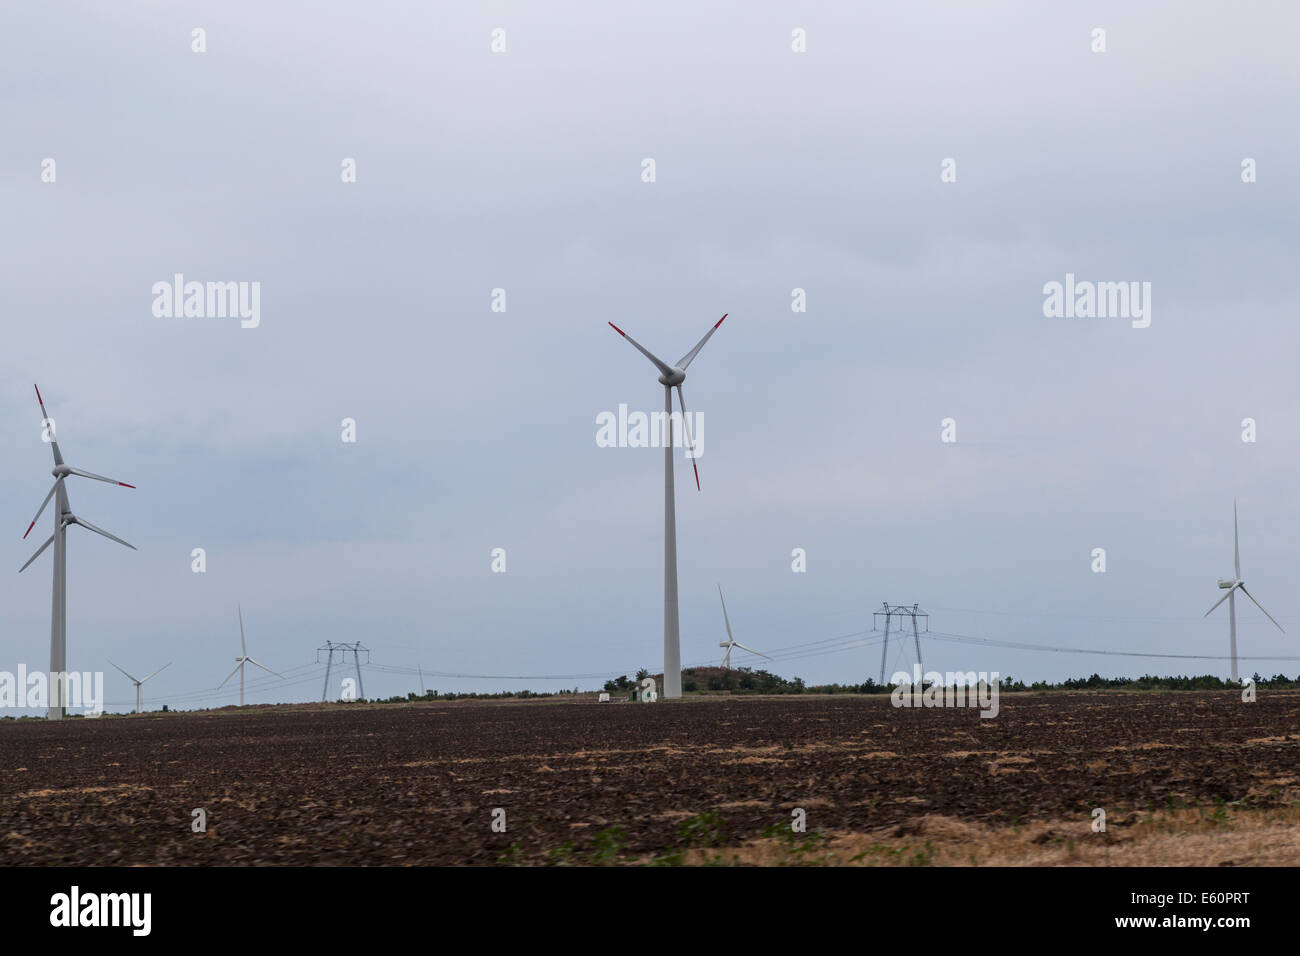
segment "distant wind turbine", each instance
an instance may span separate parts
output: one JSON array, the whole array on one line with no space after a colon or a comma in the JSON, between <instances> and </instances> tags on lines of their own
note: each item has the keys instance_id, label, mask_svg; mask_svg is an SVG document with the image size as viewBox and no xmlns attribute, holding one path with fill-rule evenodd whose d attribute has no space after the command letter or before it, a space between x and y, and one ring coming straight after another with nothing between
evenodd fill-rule
<instances>
[{"instance_id":1,"label":"distant wind turbine","mask_svg":"<svg viewBox=\"0 0 1300 956\"><path fill-rule=\"evenodd\" d=\"M665 388L665 409L667 440L665 446L665 540L664 631L664 676L663 699L681 698L681 671L677 568L674 478L672 440L672 389L676 387L682 412L682 420L699 490L699 476L682 390L687 368L728 315L724 315L697 344L672 367L647 350L610 321L610 326L653 363L660 373L658 380Z\"/></svg>"},{"instance_id":2,"label":"distant wind turbine","mask_svg":"<svg viewBox=\"0 0 1300 956\"><path fill-rule=\"evenodd\" d=\"M122 668L110 660L109 663L130 679L135 686L136 694L136 704L135 713L140 713L141 707L141 685L146 681L170 665L171 661L167 664L141 679L136 679Z\"/></svg>"},{"instance_id":3,"label":"distant wind turbine","mask_svg":"<svg viewBox=\"0 0 1300 956\"><path fill-rule=\"evenodd\" d=\"M46 412L38 387L34 386L51 446L55 465L51 473L57 478L24 535L25 539L51 500L55 498L54 519L54 532L19 570L19 574L33 563L50 544L54 544L50 657L50 697L47 719L63 719L66 709L66 688L61 677L66 671L66 528L70 525L78 525L134 550L135 546L74 515L71 511L64 481L71 474L134 489L133 485L65 465L56 437L54 424Z\"/></svg>"},{"instance_id":4,"label":"distant wind turbine","mask_svg":"<svg viewBox=\"0 0 1300 956\"><path fill-rule=\"evenodd\" d=\"M736 647L769 660L773 660L769 656L737 642L733 638L724 598L719 583L718 587L728 639L724 642L720 642L719 646L726 649L722 665L724 669L730 669L730 659L732 648Z\"/></svg>"},{"instance_id":5,"label":"distant wind turbine","mask_svg":"<svg viewBox=\"0 0 1300 956\"><path fill-rule=\"evenodd\" d=\"M1280 625L1247 590L1241 576L1238 536L1237 507L1234 499L1234 579L1228 580L1220 579L1217 586L1228 591L1206 613L1206 617L1227 599L1229 603L1231 678L1233 682L1239 682L1236 633L1235 592L1239 589L1285 634L1284 630Z\"/></svg>"},{"instance_id":6,"label":"distant wind turbine","mask_svg":"<svg viewBox=\"0 0 1300 956\"><path fill-rule=\"evenodd\" d=\"M283 680L283 676L248 656L242 616L242 606L239 610L242 655L236 657L237 666L217 688L223 687L238 671L240 682L240 705L244 706L244 667L246 663L250 663Z\"/></svg>"}]
</instances>

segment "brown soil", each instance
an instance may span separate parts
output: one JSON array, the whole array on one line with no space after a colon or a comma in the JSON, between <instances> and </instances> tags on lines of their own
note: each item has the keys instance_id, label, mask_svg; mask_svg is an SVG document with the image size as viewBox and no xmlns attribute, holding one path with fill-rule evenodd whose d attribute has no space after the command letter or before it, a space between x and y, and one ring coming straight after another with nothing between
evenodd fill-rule
<instances>
[{"instance_id":1,"label":"brown soil","mask_svg":"<svg viewBox=\"0 0 1300 956\"><path fill-rule=\"evenodd\" d=\"M710 698L658 703L454 703L289 708L0 724L0 864L460 864L588 862L683 862L917 864L1300 863L1300 693L1268 692L1249 705L1227 693L1003 695L999 717L984 721L975 710L892 708L887 697ZM809 835L787 834L794 808L806 809ZM191 832L192 809L206 809L207 833ZM1092 809L1106 809L1107 833L1091 832ZM493 808L506 810L506 833L491 830Z\"/></svg>"}]
</instances>

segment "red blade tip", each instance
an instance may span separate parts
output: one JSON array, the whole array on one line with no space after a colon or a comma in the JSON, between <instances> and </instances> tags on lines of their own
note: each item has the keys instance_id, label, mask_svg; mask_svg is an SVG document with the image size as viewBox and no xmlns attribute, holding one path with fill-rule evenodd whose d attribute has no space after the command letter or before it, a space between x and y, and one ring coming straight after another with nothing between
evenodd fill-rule
<instances>
[{"instance_id":1,"label":"red blade tip","mask_svg":"<svg viewBox=\"0 0 1300 956\"><path fill-rule=\"evenodd\" d=\"M622 336L626 337L625 333L611 322L608 322L611 328L612 328Z\"/></svg>"},{"instance_id":2,"label":"red blade tip","mask_svg":"<svg viewBox=\"0 0 1300 956\"><path fill-rule=\"evenodd\" d=\"M692 459L692 463L695 474L697 485L697 490L701 490L698 472L698 468L696 463L694 459Z\"/></svg>"},{"instance_id":3,"label":"red blade tip","mask_svg":"<svg viewBox=\"0 0 1300 956\"><path fill-rule=\"evenodd\" d=\"M132 489L135 489L135 486L122 482L117 482L120 486Z\"/></svg>"},{"instance_id":4,"label":"red blade tip","mask_svg":"<svg viewBox=\"0 0 1300 956\"><path fill-rule=\"evenodd\" d=\"M24 540L26 538L34 526L34 520L29 526L29 527L23 536Z\"/></svg>"},{"instance_id":5,"label":"red blade tip","mask_svg":"<svg viewBox=\"0 0 1300 956\"><path fill-rule=\"evenodd\" d=\"M728 314L724 314L722 318L715 325L715 329L719 327L726 318Z\"/></svg>"}]
</instances>

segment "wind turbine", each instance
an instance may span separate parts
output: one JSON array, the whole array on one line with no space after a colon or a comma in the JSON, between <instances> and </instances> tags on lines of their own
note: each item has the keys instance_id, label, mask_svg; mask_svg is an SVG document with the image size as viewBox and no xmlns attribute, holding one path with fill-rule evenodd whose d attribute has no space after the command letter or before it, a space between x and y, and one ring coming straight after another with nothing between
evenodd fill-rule
<instances>
[{"instance_id":1,"label":"wind turbine","mask_svg":"<svg viewBox=\"0 0 1300 956\"><path fill-rule=\"evenodd\" d=\"M245 663L250 663L284 680L283 676L273 671L264 665L248 656L242 617L242 606L239 610L242 655L236 657L237 666L217 688L223 687L238 671L240 679L240 706L244 706L244 669Z\"/></svg>"},{"instance_id":2,"label":"wind turbine","mask_svg":"<svg viewBox=\"0 0 1300 956\"><path fill-rule=\"evenodd\" d=\"M660 373L658 380L665 388L665 415L667 438L665 446L665 540L664 635L664 684L662 696L666 699L681 698L681 676L676 541L674 478L672 443L672 389L676 387L697 484L699 490L699 478L681 385L685 381L687 368L728 315L724 315L696 345L672 367L647 350L611 322L607 323L654 364Z\"/></svg>"},{"instance_id":3,"label":"wind turbine","mask_svg":"<svg viewBox=\"0 0 1300 956\"><path fill-rule=\"evenodd\" d=\"M1239 552L1236 502L1234 498L1234 580L1218 580L1218 587L1228 591L1206 613L1206 617L1227 599L1229 603L1231 678L1234 683L1239 681L1238 671L1235 606L1235 592L1239 589L1285 634L1284 630L1247 590L1241 576Z\"/></svg>"},{"instance_id":4,"label":"wind turbine","mask_svg":"<svg viewBox=\"0 0 1300 956\"><path fill-rule=\"evenodd\" d=\"M19 574L33 563L50 544L54 545L50 656L50 704L47 710L47 719L63 719L66 708L66 685L62 677L66 672L66 530L69 525L78 525L134 550L135 546L74 515L71 511L65 485L65 478L72 474L134 489L134 485L67 466L57 443L54 424L46 412L38 387L34 386L56 465L52 472L56 479L23 537L26 538L49 503L54 498L54 532L19 570Z\"/></svg>"},{"instance_id":5,"label":"wind turbine","mask_svg":"<svg viewBox=\"0 0 1300 956\"><path fill-rule=\"evenodd\" d=\"M733 647L738 647L753 654L772 660L769 656L737 642L733 638L725 603L719 584L719 592L728 638L726 642L720 642L719 646L726 649L722 665L724 669L730 669L730 656Z\"/></svg>"},{"instance_id":6,"label":"wind turbine","mask_svg":"<svg viewBox=\"0 0 1300 956\"><path fill-rule=\"evenodd\" d=\"M146 681L170 665L170 662L142 679L136 679L122 668L110 660L109 663L130 679L135 686L136 694L136 706L135 713L139 714L141 706L141 685Z\"/></svg>"}]
</instances>

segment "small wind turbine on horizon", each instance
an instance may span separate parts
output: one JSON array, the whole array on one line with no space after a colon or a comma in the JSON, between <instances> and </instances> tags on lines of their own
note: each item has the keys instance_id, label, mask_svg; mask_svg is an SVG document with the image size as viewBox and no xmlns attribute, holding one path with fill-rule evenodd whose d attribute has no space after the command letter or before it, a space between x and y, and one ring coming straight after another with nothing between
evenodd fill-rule
<instances>
[{"instance_id":1,"label":"small wind turbine on horizon","mask_svg":"<svg viewBox=\"0 0 1300 956\"><path fill-rule=\"evenodd\" d=\"M1248 591L1241 576L1238 535L1237 506L1234 498L1234 578L1230 580L1220 579L1217 586L1228 591L1206 613L1206 617L1227 599L1229 603L1231 677L1233 682L1239 682L1236 632L1235 593L1238 589L1250 599L1281 632L1286 633L1281 626Z\"/></svg>"},{"instance_id":2,"label":"small wind turbine on horizon","mask_svg":"<svg viewBox=\"0 0 1300 956\"><path fill-rule=\"evenodd\" d=\"M167 664L141 679L136 679L122 668L110 660L109 663L131 680L135 686L136 694L136 704L135 713L140 713L141 707L141 685L146 681L170 665L171 661Z\"/></svg>"},{"instance_id":3,"label":"small wind turbine on horizon","mask_svg":"<svg viewBox=\"0 0 1300 956\"><path fill-rule=\"evenodd\" d=\"M242 614L242 607L238 607L241 636L241 655L236 657L237 666L218 687L219 690L238 672L240 680L240 706L244 706L244 667L246 663L250 663L279 678L284 679L281 675L248 656Z\"/></svg>"},{"instance_id":4,"label":"small wind turbine on horizon","mask_svg":"<svg viewBox=\"0 0 1300 956\"><path fill-rule=\"evenodd\" d=\"M672 430L672 389L676 387L682 412L682 419L698 490L700 486L698 471L682 389L688 367L728 315L724 315L697 344L672 367L643 347L611 322L607 323L648 359L661 372L657 380L665 387L665 427L667 434L665 445L665 539L664 634L664 676L663 699L681 698L681 669L677 569L674 478Z\"/></svg>"},{"instance_id":5,"label":"small wind turbine on horizon","mask_svg":"<svg viewBox=\"0 0 1300 956\"><path fill-rule=\"evenodd\" d=\"M50 658L50 697L47 718L56 720L64 718L66 707L66 689L60 676L66 673L66 530L69 525L78 525L134 550L135 546L80 518L71 512L64 481L71 474L134 489L133 485L100 475L67 466L57 443L54 423L47 414L39 388L34 386L52 450L55 466L51 473L56 479L22 538L26 538L49 503L54 498L54 532L19 570L19 574L33 563L50 545L54 544Z\"/></svg>"},{"instance_id":6,"label":"small wind turbine on horizon","mask_svg":"<svg viewBox=\"0 0 1300 956\"><path fill-rule=\"evenodd\" d=\"M719 646L726 649L722 665L724 669L730 670L730 659L732 648L736 647L769 660L773 660L769 656L739 643L734 640L730 626L725 602L719 583L718 588L723 611L728 640L724 642L720 642Z\"/></svg>"}]
</instances>

